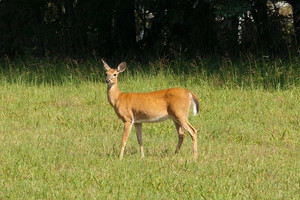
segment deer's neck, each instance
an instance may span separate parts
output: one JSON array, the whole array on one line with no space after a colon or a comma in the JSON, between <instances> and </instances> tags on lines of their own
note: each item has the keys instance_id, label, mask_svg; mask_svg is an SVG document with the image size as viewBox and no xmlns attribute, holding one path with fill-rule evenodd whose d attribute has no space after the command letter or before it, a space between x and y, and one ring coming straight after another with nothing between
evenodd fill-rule
<instances>
[{"instance_id":1,"label":"deer's neck","mask_svg":"<svg viewBox=\"0 0 300 200\"><path fill-rule=\"evenodd\" d=\"M115 106L120 94L121 94L120 89L119 91L117 83L113 83L115 84L109 85L111 84L107 85L107 94L109 103L114 107L115 107Z\"/></svg>"}]
</instances>

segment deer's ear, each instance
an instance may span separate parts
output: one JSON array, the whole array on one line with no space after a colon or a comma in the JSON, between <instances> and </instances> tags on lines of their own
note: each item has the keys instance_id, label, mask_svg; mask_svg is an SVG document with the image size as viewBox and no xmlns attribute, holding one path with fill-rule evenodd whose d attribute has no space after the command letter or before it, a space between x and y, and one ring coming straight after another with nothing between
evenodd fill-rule
<instances>
[{"instance_id":1,"label":"deer's ear","mask_svg":"<svg viewBox=\"0 0 300 200\"><path fill-rule=\"evenodd\" d=\"M122 64L121 62L117 68L118 72L123 72L126 68L126 62L122 62Z\"/></svg>"},{"instance_id":2,"label":"deer's ear","mask_svg":"<svg viewBox=\"0 0 300 200\"><path fill-rule=\"evenodd\" d=\"M103 63L104 67L107 71L111 69L107 63L102 59L101 59Z\"/></svg>"}]
</instances>

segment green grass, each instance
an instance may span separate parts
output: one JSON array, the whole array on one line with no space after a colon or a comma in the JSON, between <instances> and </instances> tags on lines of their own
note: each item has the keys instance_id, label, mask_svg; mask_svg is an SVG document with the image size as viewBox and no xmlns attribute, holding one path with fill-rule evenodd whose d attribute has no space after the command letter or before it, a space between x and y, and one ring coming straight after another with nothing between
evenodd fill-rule
<instances>
[{"instance_id":1,"label":"green grass","mask_svg":"<svg viewBox=\"0 0 300 200\"><path fill-rule=\"evenodd\" d=\"M194 117L190 116L190 121L198 131L198 144L199 158L196 162L192 158L192 140L187 136L178 156L174 155L177 139L175 128L171 120L160 123L143 125L143 135L145 158L141 160L134 130L131 132L123 160L118 161L122 131L122 124L107 101L106 88L102 67L98 61L91 61L77 64L73 61L3 61L0 70L0 199L300 199L300 144L299 140L300 126L300 105L299 66L296 62L287 64L275 61L266 65L277 63L277 68L259 69L258 63L253 73L246 69L238 69L236 64L223 63L219 71L209 70L189 64L192 73L180 73L180 69L171 71L169 67L177 62L149 64L148 70L141 70L141 64L129 65L126 73L120 75L119 86L122 91L131 92L142 92L177 86L185 87L197 94L200 99L200 114ZM248 69L256 64L246 62L240 64ZM280 68L282 72L279 77L274 73ZM273 75L268 77L260 75L266 72Z\"/></svg>"}]
</instances>

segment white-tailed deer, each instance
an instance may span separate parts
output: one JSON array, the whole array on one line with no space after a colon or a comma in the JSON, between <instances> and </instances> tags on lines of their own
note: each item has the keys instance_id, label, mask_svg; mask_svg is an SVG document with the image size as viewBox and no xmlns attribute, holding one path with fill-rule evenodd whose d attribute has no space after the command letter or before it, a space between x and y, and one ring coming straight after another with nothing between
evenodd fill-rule
<instances>
[{"instance_id":1,"label":"white-tailed deer","mask_svg":"<svg viewBox=\"0 0 300 200\"><path fill-rule=\"evenodd\" d=\"M125 147L132 125L134 125L136 130L137 138L140 147L141 157L144 157L144 152L142 144L142 123L159 122L168 119L173 119L178 135L178 143L175 151L176 155L180 149L185 136L184 130L186 130L191 136L193 143L193 154L196 159L198 155L197 148L197 130L188 123L188 116L191 104L193 107L194 116L199 112L199 105L197 97L191 92L182 88L175 88L167 89L146 93L122 93L118 88L117 82L118 74L126 69L126 63L124 62L120 63L117 69L110 68L106 62L102 59L106 73L107 92L108 100L114 109L118 117L123 121L124 125L121 149L120 154L120 159L124 158L123 157Z\"/></svg>"}]
</instances>

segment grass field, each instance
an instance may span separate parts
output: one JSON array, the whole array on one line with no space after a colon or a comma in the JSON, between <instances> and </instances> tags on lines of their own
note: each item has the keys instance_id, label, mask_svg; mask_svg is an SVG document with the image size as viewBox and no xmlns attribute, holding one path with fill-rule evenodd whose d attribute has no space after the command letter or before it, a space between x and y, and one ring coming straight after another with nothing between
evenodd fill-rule
<instances>
[{"instance_id":1,"label":"grass field","mask_svg":"<svg viewBox=\"0 0 300 200\"><path fill-rule=\"evenodd\" d=\"M134 130L131 132L123 160L118 161L122 131L122 124L107 101L103 67L99 62L79 64L75 60L60 63L41 61L14 62L6 60L0 68L0 199L300 199L300 193L300 107L299 62L288 63L293 67L286 67L286 63L277 62L269 71L259 70L260 64L239 63L248 67L246 71L236 69L234 64L223 63L223 68L216 73L191 65L191 73L182 73L170 70L165 64L155 63L146 70L142 70L140 65L133 66L129 65L126 73L120 75L119 86L121 91L132 92L143 92L178 86L184 87L196 93L200 99L200 114L194 117L190 116L190 121L198 131L198 144L199 158L195 162L192 157L192 140L187 136L178 155L174 155L177 139L175 128L170 120L160 123L143 125L143 135L145 158L141 160Z\"/></svg>"}]
</instances>

